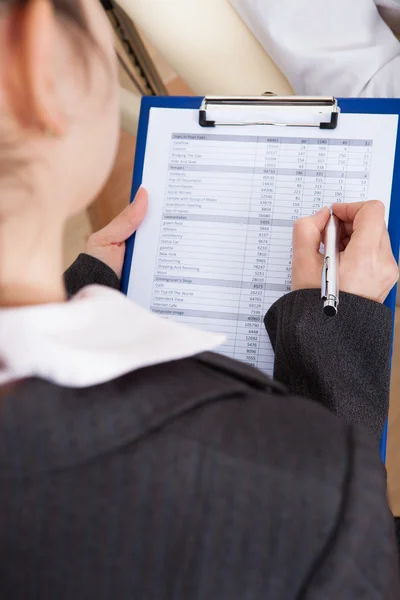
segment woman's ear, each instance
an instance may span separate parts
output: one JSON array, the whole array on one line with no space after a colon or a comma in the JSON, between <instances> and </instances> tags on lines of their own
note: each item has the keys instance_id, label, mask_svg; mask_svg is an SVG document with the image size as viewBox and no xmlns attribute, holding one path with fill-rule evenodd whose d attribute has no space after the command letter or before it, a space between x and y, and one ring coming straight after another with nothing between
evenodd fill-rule
<instances>
[{"instance_id":1,"label":"woman's ear","mask_svg":"<svg viewBox=\"0 0 400 600\"><path fill-rule=\"evenodd\" d=\"M64 133L65 127L65 119L61 113L57 100L53 55L56 42L56 36L60 34L54 7L51 0L30 0L22 8L12 9L6 17L3 55L5 59L2 64L5 95L11 111L15 116L22 127L35 129L53 135L60 135Z\"/></svg>"}]
</instances>

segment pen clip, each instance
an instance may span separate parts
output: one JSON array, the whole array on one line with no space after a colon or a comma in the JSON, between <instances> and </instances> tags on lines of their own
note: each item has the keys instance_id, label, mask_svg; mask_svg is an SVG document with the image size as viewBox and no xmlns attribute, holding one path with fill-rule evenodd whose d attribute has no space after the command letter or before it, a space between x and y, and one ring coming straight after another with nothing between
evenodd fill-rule
<instances>
[{"instance_id":1,"label":"pen clip","mask_svg":"<svg viewBox=\"0 0 400 600\"><path fill-rule=\"evenodd\" d=\"M329 261L329 257L324 258L324 265L322 271L321 292L321 299L326 300L328 296L328 277Z\"/></svg>"},{"instance_id":2,"label":"pen clip","mask_svg":"<svg viewBox=\"0 0 400 600\"><path fill-rule=\"evenodd\" d=\"M322 272L321 293L321 297L324 302L324 311L325 315L329 316L333 316L337 314L338 306L339 302L338 291L336 287L332 285L332 281L330 278L332 275L331 271L330 256L325 257L323 270Z\"/></svg>"}]
</instances>

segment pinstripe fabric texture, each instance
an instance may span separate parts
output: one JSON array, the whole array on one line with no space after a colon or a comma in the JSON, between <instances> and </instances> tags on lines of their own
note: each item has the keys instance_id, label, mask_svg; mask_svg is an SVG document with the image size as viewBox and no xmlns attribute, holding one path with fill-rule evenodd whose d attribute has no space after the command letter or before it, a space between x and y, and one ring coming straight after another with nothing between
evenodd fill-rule
<instances>
[{"instance_id":1,"label":"pinstripe fabric texture","mask_svg":"<svg viewBox=\"0 0 400 600\"><path fill-rule=\"evenodd\" d=\"M334 319L324 315L320 304L320 290L300 290L283 296L270 310L265 317L265 323L275 350L275 364L274 377L286 385L291 392L319 402L349 423L358 423L367 428L380 441L388 415L390 391L392 324L392 314L389 308L376 302L346 293L341 293L340 310Z\"/></svg>"},{"instance_id":2,"label":"pinstripe fabric texture","mask_svg":"<svg viewBox=\"0 0 400 600\"><path fill-rule=\"evenodd\" d=\"M393 521L386 501L385 478L373 437L361 428L347 426L317 404L288 396L255 371L211 354L145 369L100 387L77 391L62 389L39 380L22 383L9 398L3 400L0 415L0 532L0 597L21 600L51 598L62 600L161 599L238 600L310 598L398 598L399 588Z\"/></svg>"},{"instance_id":3,"label":"pinstripe fabric texture","mask_svg":"<svg viewBox=\"0 0 400 600\"><path fill-rule=\"evenodd\" d=\"M363 417L357 412L357 423L336 417L320 403L296 396L294 373L306 339L282 323L298 310L296 303L303 297L303 309L310 309L310 297L290 295L294 305L276 305L269 317L270 330L279 363L287 388L247 366L212 353L143 369L102 385L73 391L39 380L25 380L0 400L0 598L10 600L298 600L393 600L400 597L399 573L393 521L387 502L385 475L379 457L376 438L366 428L372 414L375 430L381 415L370 407ZM373 326L384 330L384 313L377 314ZM77 281L92 283L89 276L69 274ZM315 326L308 333L308 340L321 334ZM303 387L305 372L299 372L298 379ZM340 398L332 388L333 398Z\"/></svg>"}]
</instances>

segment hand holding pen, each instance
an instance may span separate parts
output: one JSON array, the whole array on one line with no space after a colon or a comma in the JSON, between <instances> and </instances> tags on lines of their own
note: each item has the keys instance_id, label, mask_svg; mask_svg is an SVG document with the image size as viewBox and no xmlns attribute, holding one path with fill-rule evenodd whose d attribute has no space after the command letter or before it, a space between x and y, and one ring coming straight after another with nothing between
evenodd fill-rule
<instances>
[{"instance_id":1,"label":"hand holding pen","mask_svg":"<svg viewBox=\"0 0 400 600\"><path fill-rule=\"evenodd\" d=\"M338 230L338 272L329 275L331 284L328 291L335 289L334 282L336 275L338 276L337 294L345 292L360 296L383 303L399 276L398 267L393 255L385 220L385 207L380 201L371 201L347 204L333 204L332 213L338 220L335 225ZM314 215L297 220L294 225L293 236L293 267L292 290L321 288L321 273L326 273L326 257L320 253L320 244L325 242L325 232L331 217L331 211L327 206ZM325 303L321 300L321 311ZM337 243L333 236L333 244ZM330 301L334 304L334 298Z\"/></svg>"}]
</instances>

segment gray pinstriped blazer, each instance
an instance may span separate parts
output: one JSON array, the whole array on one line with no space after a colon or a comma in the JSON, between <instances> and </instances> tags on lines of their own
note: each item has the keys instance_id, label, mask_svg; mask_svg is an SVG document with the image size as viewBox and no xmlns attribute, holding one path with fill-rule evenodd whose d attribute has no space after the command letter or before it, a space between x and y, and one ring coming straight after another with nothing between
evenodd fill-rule
<instances>
[{"instance_id":1,"label":"gray pinstriped blazer","mask_svg":"<svg viewBox=\"0 0 400 600\"><path fill-rule=\"evenodd\" d=\"M37 379L25 380L2 400L0 410L0 598L10 600L191 600L394 599L400 597L399 571L393 521L387 502L385 476L378 454L378 440L387 414L391 315L386 308L364 299L343 295L340 314L334 321L321 316L317 291L289 293L268 312L266 324L276 352L276 383L251 368L212 353L136 371L109 383L82 390L65 389ZM71 294L85 284L95 282L118 286L116 278L103 264L82 255L65 276Z\"/></svg>"}]
</instances>

